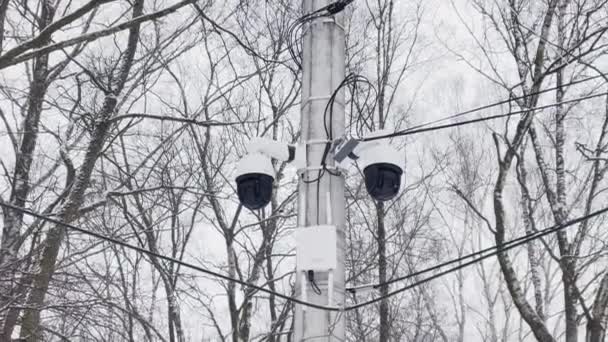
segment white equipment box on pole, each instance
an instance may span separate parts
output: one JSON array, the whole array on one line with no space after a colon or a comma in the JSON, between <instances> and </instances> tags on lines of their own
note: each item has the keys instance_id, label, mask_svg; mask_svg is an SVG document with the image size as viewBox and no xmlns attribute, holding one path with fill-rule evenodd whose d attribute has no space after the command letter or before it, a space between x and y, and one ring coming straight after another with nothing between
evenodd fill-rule
<instances>
[{"instance_id":1,"label":"white equipment box on pole","mask_svg":"<svg viewBox=\"0 0 608 342\"><path fill-rule=\"evenodd\" d=\"M337 259L336 255L337 241L336 227L331 225L320 225L322 226L301 227L296 230L296 267L298 271L319 271L326 272L330 270L335 270L337 265Z\"/></svg>"}]
</instances>

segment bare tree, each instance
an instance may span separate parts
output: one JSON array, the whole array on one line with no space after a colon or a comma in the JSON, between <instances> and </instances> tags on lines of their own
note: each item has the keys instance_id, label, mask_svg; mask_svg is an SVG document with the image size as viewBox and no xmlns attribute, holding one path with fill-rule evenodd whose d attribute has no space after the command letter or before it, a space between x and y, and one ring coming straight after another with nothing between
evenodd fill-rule
<instances>
[{"instance_id":1,"label":"bare tree","mask_svg":"<svg viewBox=\"0 0 608 342\"><path fill-rule=\"evenodd\" d=\"M7 203L14 206L40 208L48 215L55 215L64 223L79 221L86 216L90 219L106 208L123 207L127 223L139 232L140 228L146 234L142 243L152 251L159 250L158 231L151 231L151 225L165 222L153 222L154 215L146 211L147 199L156 191L160 196L150 200L152 204L166 196L175 204L164 213L174 217L170 225L173 239L172 256L182 258L192 227L181 224L179 218L184 205L195 211L204 196L190 204L184 200L185 194L192 194L185 186L177 187L166 180L175 178L171 173L148 179L150 184L158 180L151 188L144 188L134 183L146 162L160 151L165 158L171 149L163 138L153 153L142 155L142 165L131 167L129 159L134 157L124 139L130 135L132 130L146 120L181 123L183 127L170 135L179 134L187 125L212 126L225 124L221 122L195 120L197 113L190 117L149 114L139 100L146 91L153 91L159 75L168 73L168 65L194 47L200 34L193 29L200 19L197 14L176 25L162 26L157 20L191 3L187 1L156 11L142 1L135 2L130 11L133 19L120 24L121 17L104 19L114 20L109 29L88 32L100 9L112 1L91 1L74 10L72 2L65 4L43 1L38 8L29 8L26 2L7 9L8 2L2 2L2 24L18 26L4 14L14 12L31 22L33 34L28 40L16 35L9 36L15 41L0 56L4 69L33 59L33 65L25 64L25 74L30 76L29 94L23 104L17 88L3 87L4 101L14 106L13 117L1 110L3 122L16 157L14 175L5 174L6 184L11 193ZM60 337L59 330L40 324L41 311L53 309L54 296L49 299L47 294L67 288L63 277L54 275L68 259L80 258L76 255L63 259L62 250L73 248L62 225L47 228L43 221L28 222L19 211L3 209L4 219L0 263L3 270L2 296L2 339L10 339L18 325L21 338L38 341L46 333ZM170 339L186 340L180 322L180 312L175 293L180 270L151 258L168 297ZM120 308L129 320L140 322L148 337L154 335L137 307L129 304L125 295L125 307ZM71 25L80 25L80 35L56 44L53 36ZM124 163L107 154L118 140L121 144ZM103 50L104 41L97 46L97 39L113 35L116 48ZM48 144L57 147L58 155L47 162ZM50 65L50 52L54 56L60 52L65 56L56 65ZM106 249L94 252L88 247L79 253L94 256ZM144 109L142 113L117 114L137 107ZM89 278L78 279L94 290L96 285ZM117 302L102 302L111 311L118 309ZM109 171L115 167L120 176L117 183ZM142 30L142 23L152 22L151 29ZM53 116L60 120L59 131L54 127ZM97 49L100 57L86 55ZM56 308L71 307L65 301ZM165 165L167 173L176 164ZM144 8L149 8L153 13L144 15ZM45 111L50 120L41 120ZM22 123L15 115L24 114ZM207 10L206 5L200 4L197 8ZM103 295L94 291L87 296ZM42 170L38 168L41 163L47 163ZM130 283L123 277L122 284ZM3 159L4 172L8 170Z\"/></svg>"},{"instance_id":2,"label":"bare tree","mask_svg":"<svg viewBox=\"0 0 608 342\"><path fill-rule=\"evenodd\" d=\"M596 164L589 172L577 166L569 170L566 162L566 117L578 109L575 105L560 105L566 98L567 87L565 79L570 75L571 79L586 71L593 71L591 64L603 50L602 40L605 30L588 21L604 4L600 2L581 4L558 0L550 1L538 11L534 3L523 1L508 1L491 5L482 1L475 2L476 8L488 21L491 28L498 33L512 58L512 62L517 68L519 79L515 87L510 86L504 75L499 72L492 53L484 42L477 40L478 46L486 56L489 72L476 68L479 72L513 96L516 88L526 96L517 101L516 105L526 111L512 134L509 129L514 125L506 124L504 134L493 133L499 167L493 195L495 221L493 225L495 240L500 247L507 239L508 217L504 197L512 164L516 162L517 180L520 186L521 203L524 231L530 233L534 232L544 213L537 198L543 198L556 224L561 225L567 221L571 211L582 205L584 215L590 213L596 190L586 185L602 181L601 171ZM510 295L521 316L539 341L553 341L557 338L548 328L546 320L546 306L541 279L541 255L549 255L554 258L562 273L561 282L563 297L565 339L569 342L578 340L579 315L581 311L590 324L596 320L591 314L583 296L579 282L585 282L584 268L578 266L581 249L575 247L593 223L586 221L579 228L573 239L563 230L556 234L557 254L551 241L544 241L545 251L539 250L539 243L528 244L528 257L535 304L531 304L526 297L524 282L515 270L514 261L507 253L500 253L498 259ZM550 128L532 109L539 103L540 97L538 93L553 76L556 82L554 102L558 104L554 114L554 129ZM531 190L530 169L526 162L525 151L531 147L534 152L535 164L534 176L542 188L540 195ZM550 165L546 158L546 150L541 139L550 140L555 162ZM566 181L569 172L585 175L583 181ZM568 204L568 189L581 195L571 197ZM537 128L540 123L545 137L541 137L541 133ZM604 134L600 132L597 140L602 141ZM585 191L589 200L583 201ZM551 42L556 34L558 42ZM598 295L604 291L600 285ZM605 319L600 315L597 319Z\"/></svg>"},{"instance_id":3,"label":"bare tree","mask_svg":"<svg viewBox=\"0 0 608 342\"><path fill-rule=\"evenodd\" d=\"M399 129L403 125L408 114L407 104L398 101L400 88L419 57L419 27L421 23L423 10L421 2L407 7L413 13L408 20L396 20L396 11L403 8L393 1L377 1L364 8L363 31L356 28L359 19L356 11L351 22L351 38L348 37L350 69L363 75L372 74L372 84L354 84L351 89L350 131L360 135L366 130L392 128ZM349 210L373 213L374 220L366 218L362 223L373 237L372 248L369 252L376 256L367 261L361 269L351 269L352 280L369 281L368 277L361 277L377 263L377 279L380 284L379 295L386 296L389 291L389 286L385 284L408 257L407 248L398 247L397 239L413 246L415 238L425 223L424 215L418 218L410 217L406 213L408 206L413 205L424 211L424 204L403 201L409 194L403 194L395 201L386 204L382 202L369 203L361 196L364 192L363 185L359 182L350 190L353 203L349 204ZM378 308L379 325L376 327L379 341L399 340L397 323L398 311L390 309L391 304L397 302L387 299L380 301ZM355 33L369 38L373 43L367 47L355 38ZM408 232L402 225L412 220L417 224ZM363 322L362 312L356 312L354 318L360 326ZM360 240L350 242L351 248L360 250ZM363 338L369 333L359 330L359 339ZM363 261L355 259L350 262L353 266ZM357 233L351 232L358 239L364 237ZM372 56L372 63L368 64L368 56ZM393 250L392 244L402 251ZM367 105L367 101L371 101L371 108ZM357 217L363 213L351 215ZM393 217L392 212L398 212Z\"/></svg>"}]
</instances>

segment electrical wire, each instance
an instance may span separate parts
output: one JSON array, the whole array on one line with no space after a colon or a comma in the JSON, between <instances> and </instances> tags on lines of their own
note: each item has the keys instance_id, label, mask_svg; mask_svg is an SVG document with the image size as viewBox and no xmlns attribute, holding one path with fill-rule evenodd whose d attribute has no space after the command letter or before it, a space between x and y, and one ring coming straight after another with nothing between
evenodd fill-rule
<instances>
[{"instance_id":1,"label":"electrical wire","mask_svg":"<svg viewBox=\"0 0 608 342\"><path fill-rule=\"evenodd\" d=\"M350 85L355 85L358 83L363 83L367 85L376 92L376 98L374 101L374 105L369 112L373 115L377 101L377 91L371 82L366 77L352 73L345 77L332 94L329 99L324 110L323 120L325 132L328 140L322 158L321 164L325 171L326 159L331 148L331 144L333 140L333 109L337 96L342 89ZM332 171L326 170L330 173Z\"/></svg>"},{"instance_id":2,"label":"electrical wire","mask_svg":"<svg viewBox=\"0 0 608 342\"><path fill-rule=\"evenodd\" d=\"M510 98L502 101L478 107L456 114L436 120L417 125L409 128L404 131L414 130L434 124L457 118L476 112L520 100L526 99L530 97L539 95L559 89L563 87L566 87L586 82L607 76L608 74L603 74L594 76L588 77L582 79L569 82L565 84L544 89L537 92L532 93Z\"/></svg>"},{"instance_id":3,"label":"electrical wire","mask_svg":"<svg viewBox=\"0 0 608 342\"><path fill-rule=\"evenodd\" d=\"M380 283L364 286L377 289L383 286L389 285L407 280L445 267L453 264L457 264L468 259L483 255L483 254L499 250L500 246L493 246L459 257L460 258L450 260L428 268L421 270ZM511 245L516 247L529 242L534 239L556 231L556 225L543 230L534 232L503 243L503 249ZM592 217L608 211L608 208L592 213ZM346 291L353 293L356 292L358 287L347 287ZM579 219L575 219L573 224L580 222ZM569 226L571 222L569 222L563 226ZM541 236L537 236L537 235L545 234Z\"/></svg>"},{"instance_id":4,"label":"electrical wire","mask_svg":"<svg viewBox=\"0 0 608 342\"><path fill-rule=\"evenodd\" d=\"M313 289L313 292L318 295L322 295L322 291L319 287L315 280L314 276L314 272L313 270L309 270L307 273L307 277L312 289Z\"/></svg>"},{"instance_id":5,"label":"electrical wire","mask_svg":"<svg viewBox=\"0 0 608 342\"><path fill-rule=\"evenodd\" d=\"M594 94L573 99L536 107L521 110L512 112L494 115L448 124L434 126L416 129L408 129L388 134L366 138L359 139L359 141L365 142L396 137L412 135L422 133L457 127L502 118L528 113L535 111L554 107L575 102L581 101L608 95L608 92L601 92L603 93Z\"/></svg>"},{"instance_id":6,"label":"electrical wire","mask_svg":"<svg viewBox=\"0 0 608 342\"><path fill-rule=\"evenodd\" d=\"M377 93L373 85L366 77L355 74L348 74L341 82L329 98L324 110L323 121L327 140L321 161L322 168L315 179L311 180L302 180L306 184L319 183L325 174L328 173L334 176L338 175L337 173L333 172L326 167L326 161L332 146L333 136L333 108L337 97L341 89L351 84L355 84L358 82L362 82L367 84ZM378 101L374 101L374 106L371 110L372 114L375 109L375 103Z\"/></svg>"},{"instance_id":7,"label":"electrical wire","mask_svg":"<svg viewBox=\"0 0 608 342\"><path fill-rule=\"evenodd\" d=\"M321 310L336 312L351 311L380 301L443 276L459 270L496 255L502 253L529 242L598 216L608 212L608 207L569 221L561 225L555 225L551 227L510 241L505 243L501 246L496 246L485 250L494 252L484 255L482 255L465 263L460 264L470 256L462 257L448 263L450 264L458 262L458 265L404 287L400 288L385 295L371 300L347 307L325 306L312 303L301 300L237 279L170 257L165 256L102 234L90 231L31 211L23 208L2 202L0 202L0 206L6 208L18 211L26 215L36 218L112 243L116 244L129 249L173 263L178 264L184 267L221 279L234 282L240 284L294 303ZM473 254L479 255L484 253L481 251ZM407 277L409 278L414 277L415 273ZM441 267L437 266L432 268L434 270ZM416 274L421 274L422 271Z\"/></svg>"},{"instance_id":8,"label":"electrical wire","mask_svg":"<svg viewBox=\"0 0 608 342\"><path fill-rule=\"evenodd\" d=\"M465 268L484 260L520 246L537 239L564 229L608 212L608 207L569 221L563 224L550 227L545 229L519 238L505 243L501 246L495 246L486 250L493 250L493 252L485 255L480 256L464 263L459 263L470 256L459 258L448 263L458 263L458 265L428 277L406 286L400 288L385 295L345 308L346 311L355 310L365 306L371 305L396 295L410 289L414 288L443 276ZM417 276L413 274L407 277L410 278ZM481 251L473 254L478 255ZM436 269L440 267L434 267L431 269Z\"/></svg>"},{"instance_id":9,"label":"electrical wire","mask_svg":"<svg viewBox=\"0 0 608 342\"><path fill-rule=\"evenodd\" d=\"M71 230L109 242L140 253L158 258L171 263L177 264L186 268L194 270L208 275L217 278L228 281L234 282L240 285L252 288L258 291L273 295L279 298L301 305L322 310L327 310L327 307L307 302L267 289L263 287L210 270L205 268L151 251L144 248L127 243L118 239L114 238L66 223L50 217L33 212L29 210L0 201L0 207L18 211L24 214L56 225L62 226ZM333 311L338 311L337 309Z\"/></svg>"},{"instance_id":10,"label":"electrical wire","mask_svg":"<svg viewBox=\"0 0 608 342\"><path fill-rule=\"evenodd\" d=\"M326 169L325 168L321 170L320 170L318 175L315 179L311 180L304 180L302 181L306 184L310 184L314 183L319 182L321 178L322 178L324 174Z\"/></svg>"},{"instance_id":11,"label":"electrical wire","mask_svg":"<svg viewBox=\"0 0 608 342\"><path fill-rule=\"evenodd\" d=\"M301 62L302 50L300 44L303 34L303 28L305 24L319 18L332 16L342 11L347 6L355 0L339 0L305 15L304 15L293 22L288 29L288 35L287 44L290 55L300 71L302 68L302 60Z\"/></svg>"},{"instance_id":12,"label":"electrical wire","mask_svg":"<svg viewBox=\"0 0 608 342\"><path fill-rule=\"evenodd\" d=\"M374 105L370 111L370 115L373 121L373 113L375 109L377 101L377 91L371 82L365 77L357 74L351 73L344 78L332 93L324 109L323 120L324 129L326 134L327 142L324 149L321 161L321 167L316 178L312 180L302 180L306 184L316 183L317 223L319 223L320 217L320 184L323 177L326 173L335 176L339 176L339 174L328 169L326 163L333 141L333 110L336 98L341 90L349 85L355 85L359 82L369 85L368 94L364 107L367 106L367 102L372 88L376 93L376 98L374 101ZM352 109L351 111L351 118L352 116Z\"/></svg>"},{"instance_id":13,"label":"electrical wire","mask_svg":"<svg viewBox=\"0 0 608 342\"><path fill-rule=\"evenodd\" d=\"M299 18L295 21L291 25L288 29L288 33L287 46L292 60L297 64L298 70L302 69L301 55L302 53L300 43L303 33L303 28L305 24L315 19L327 16L327 14L321 14L325 9L320 9L313 12L305 15Z\"/></svg>"},{"instance_id":14,"label":"electrical wire","mask_svg":"<svg viewBox=\"0 0 608 342\"><path fill-rule=\"evenodd\" d=\"M331 96L326 105L324 112L324 126L326 134L329 139L333 139L333 131L332 127L333 119L333 107L335 103L335 100L338 95L340 90L345 87L359 83L363 83L369 85L368 95L364 104L364 108L366 106L369 99L369 93L373 90L376 94L374 102L373 100L374 106L370 110L371 115L373 115L377 102L378 93L375 87L367 77L358 74L352 73L347 75L334 91ZM329 127L327 126L329 121Z\"/></svg>"},{"instance_id":15,"label":"electrical wire","mask_svg":"<svg viewBox=\"0 0 608 342\"><path fill-rule=\"evenodd\" d=\"M345 77L333 92L328 101L325 107L323 117L323 122L327 140L323 153L321 161L321 170L319 170L318 177L313 180L303 180L305 184L317 183L316 195L317 213L317 223L319 223L320 217L320 184L322 179L326 172L334 176L338 176L340 175L328 169L326 163L333 141L333 110L336 98L341 90L349 85L355 85L359 82L365 83L376 92L376 98L374 101L374 105L370 112L370 116L373 118L373 114L377 101L377 91L371 82L366 77L352 73ZM372 90L368 90L368 95L366 99L366 105L369 98L369 94ZM352 109L351 111L351 118L352 116Z\"/></svg>"}]
</instances>

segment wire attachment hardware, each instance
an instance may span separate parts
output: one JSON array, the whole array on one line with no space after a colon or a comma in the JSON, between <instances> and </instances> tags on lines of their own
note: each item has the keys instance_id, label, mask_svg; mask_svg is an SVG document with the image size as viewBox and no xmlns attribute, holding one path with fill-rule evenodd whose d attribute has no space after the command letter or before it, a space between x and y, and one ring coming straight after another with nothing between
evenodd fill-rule
<instances>
[{"instance_id":1,"label":"wire attachment hardware","mask_svg":"<svg viewBox=\"0 0 608 342\"><path fill-rule=\"evenodd\" d=\"M343 1L338 1L331 4L327 6L327 10L330 14L334 15L343 11L346 7L347 6L355 0L341 0Z\"/></svg>"}]
</instances>

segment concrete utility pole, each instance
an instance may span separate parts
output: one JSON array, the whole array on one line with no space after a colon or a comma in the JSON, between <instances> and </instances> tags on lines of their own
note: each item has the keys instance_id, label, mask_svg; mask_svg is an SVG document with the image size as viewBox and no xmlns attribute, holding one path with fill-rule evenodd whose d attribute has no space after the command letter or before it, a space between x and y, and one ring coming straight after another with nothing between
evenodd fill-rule
<instances>
[{"instance_id":1,"label":"concrete utility pole","mask_svg":"<svg viewBox=\"0 0 608 342\"><path fill-rule=\"evenodd\" d=\"M307 169L299 181L299 211L298 220L300 229L307 229L307 227L330 224L337 227L337 266L330 278L329 272L315 272L314 279L321 292L320 296L314 292L309 282L304 283L299 275L297 295L301 298L320 305L343 306L345 298L344 294L345 280L344 262L345 252L345 209L344 176L325 172L317 184L317 180L326 143L328 139L324 125L324 111L330 97L345 77L345 34L343 26L343 15L339 14L332 17L317 18L310 22L304 36L303 55L303 78L301 102L301 143L306 146ZM343 341L345 337L344 317L343 313L325 311L296 305L294 327L295 341ZM333 113L332 127L334 140L343 135L345 118L344 107L344 91L336 97ZM302 0L304 13L310 13L329 4L333 0ZM331 172L335 173L333 156L330 152L326 159L327 166ZM306 298L302 295L301 286L306 286ZM333 279L333 284L328 287L328 279ZM332 303L327 302L331 295Z\"/></svg>"}]
</instances>

